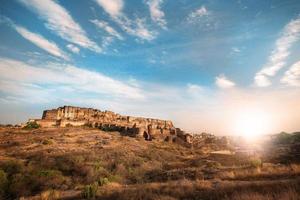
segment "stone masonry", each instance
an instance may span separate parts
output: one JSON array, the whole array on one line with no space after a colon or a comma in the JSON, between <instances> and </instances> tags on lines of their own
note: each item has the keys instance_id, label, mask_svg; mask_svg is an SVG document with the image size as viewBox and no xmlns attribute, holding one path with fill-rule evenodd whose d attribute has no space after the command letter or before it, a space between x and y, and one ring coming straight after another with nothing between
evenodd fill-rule
<instances>
[{"instance_id":1,"label":"stone masonry","mask_svg":"<svg viewBox=\"0 0 300 200\"><path fill-rule=\"evenodd\" d=\"M60 127L75 126L89 126L99 128L104 130L113 131L118 131L124 134L135 136L139 136L144 137L146 140L159 139L157 138L164 139L169 135L176 135L176 130L171 121L165 120L146 118L139 117L125 116L109 111L101 111L96 109L88 108L84 108L69 106L64 106L56 109L46 110L43 113L42 119L37 119L33 121L37 122L41 127L51 127L56 126Z\"/></svg>"}]
</instances>

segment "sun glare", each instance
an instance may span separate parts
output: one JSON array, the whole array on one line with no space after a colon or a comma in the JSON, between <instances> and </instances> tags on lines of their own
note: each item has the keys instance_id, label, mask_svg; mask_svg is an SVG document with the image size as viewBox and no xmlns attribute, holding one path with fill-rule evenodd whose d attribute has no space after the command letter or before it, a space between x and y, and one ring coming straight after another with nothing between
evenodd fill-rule
<instances>
[{"instance_id":1,"label":"sun glare","mask_svg":"<svg viewBox=\"0 0 300 200\"><path fill-rule=\"evenodd\" d=\"M235 131L237 135L241 136L250 141L252 141L257 139L262 135L267 133L268 131L270 121L267 113L260 110L243 110L238 113L236 117Z\"/></svg>"}]
</instances>

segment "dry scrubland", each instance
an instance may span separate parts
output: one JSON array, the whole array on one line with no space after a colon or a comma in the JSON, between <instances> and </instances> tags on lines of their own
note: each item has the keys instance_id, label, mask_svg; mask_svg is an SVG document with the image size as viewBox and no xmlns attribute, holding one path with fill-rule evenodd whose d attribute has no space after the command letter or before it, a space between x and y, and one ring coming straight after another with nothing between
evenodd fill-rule
<instances>
[{"instance_id":1,"label":"dry scrubland","mask_svg":"<svg viewBox=\"0 0 300 200\"><path fill-rule=\"evenodd\" d=\"M126 199L149 200L159 199L164 200L187 199L227 199L237 200L293 199L300 199L300 165L290 163L285 165L271 164L262 164L258 161L251 161L246 165L229 165L221 160L216 161L199 149L186 148L177 144L155 141L148 142L140 139L122 136L117 132L104 132L98 129L86 128L63 128L35 129L29 130L9 128L0 128L0 199L12 199L16 198L31 199Z\"/></svg>"}]
</instances>

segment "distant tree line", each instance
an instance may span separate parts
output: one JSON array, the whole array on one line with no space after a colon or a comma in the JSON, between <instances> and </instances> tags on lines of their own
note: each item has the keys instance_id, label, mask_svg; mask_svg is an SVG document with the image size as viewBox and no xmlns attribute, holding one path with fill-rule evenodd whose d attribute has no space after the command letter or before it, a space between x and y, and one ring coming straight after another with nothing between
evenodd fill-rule
<instances>
[{"instance_id":1,"label":"distant tree line","mask_svg":"<svg viewBox=\"0 0 300 200\"><path fill-rule=\"evenodd\" d=\"M297 132L291 133L282 132L278 134L274 137L273 142L276 144L289 144L296 143L300 142L300 132Z\"/></svg>"}]
</instances>

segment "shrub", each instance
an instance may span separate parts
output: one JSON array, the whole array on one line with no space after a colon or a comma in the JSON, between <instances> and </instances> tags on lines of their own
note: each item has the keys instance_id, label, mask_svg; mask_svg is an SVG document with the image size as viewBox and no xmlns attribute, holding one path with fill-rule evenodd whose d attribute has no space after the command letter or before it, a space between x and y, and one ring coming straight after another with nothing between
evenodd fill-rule
<instances>
[{"instance_id":1,"label":"shrub","mask_svg":"<svg viewBox=\"0 0 300 200\"><path fill-rule=\"evenodd\" d=\"M33 121L35 122L28 122L24 128L25 129L36 129L41 127L39 126L41 125L37 124L37 122Z\"/></svg>"},{"instance_id":2,"label":"shrub","mask_svg":"<svg viewBox=\"0 0 300 200\"><path fill-rule=\"evenodd\" d=\"M88 128L93 128L92 124L88 123L87 123L82 126Z\"/></svg>"},{"instance_id":3,"label":"shrub","mask_svg":"<svg viewBox=\"0 0 300 200\"><path fill-rule=\"evenodd\" d=\"M97 194L98 188L98 184L99 183L95 182L92 184L86 185L83 189L82 193L82 197L86 199L95 199Z\"/></svg>"},{"instance_id":4,"label":"shrub","mask_svg":"<svg viewBox=\"0 0 300 200\"><path fill-rule=\"evenodd\" d=\"M252 159L250 161L250 165L253 167L258 167L262 166L262 162L261 159L257 158Z\"/></svg>"},{"instance_id":5,"label":"shrub","mask_svg":"<svg viewBox=\"0 0 300 200\"><path fill-rule=\"evenodd\" d=\"M221 167L221 163L220 163L216 161L211 161L206 163L206 167L216 169Z\"/></svg>"},{"instance_id":6,"label":"shrub","mask_svg":"<svg viewBox=\"0 0 300 200\"><path fill-rule=\"evenodd\" d=\"M53 141L48 139L46 139L42 141L42 144L45 145L49 145L53 144Z\"/></svg>"},{"instance_id":7,"label":"shrub","mask_svg":"<svg viewBox=\"0 0 300 200\"><path fill-rule=\"evenodd\" d=\"M67 122L66 127L73 127L73 125L69 123L68 124Z\"/></svg>"},{"instance_id":8,"label":"shrub","mask_svg":"<svg viewBox=\"0 0 300 200\"><path fill-rule=\"evenodd\" d=\"M293 134L293 140L296 144L296 142L300 142L300 132L296 132L294 133Z\"/></svg>"},{"instance_id":9,"label":"shrub","mask_svg":"<svg viewBox=\"0 0 300 200\"><path fill-rule=\"evenodd\" d=\"M76 175L81 174L81 167L84 166L84 157L80 155L62 155L64 156L59 156L55 158L55 169L57 169L65 174L70 175Z\"/></svg>"},{"instance_id":10,"label":"shrub","mask_svg":"<svg viewBox=\"0 0 300 200\"><path fill-rule=\"evenodd\" d=\"M56 170L42 170L37 173L39 177L53 177L59 175L61 175L61 172Z\"/></svg>"},{"instance_id":11,"label":"shrub","mask_svg":"<svg viewBox=\"0 0 300 200\"><path fill-rule=\"evenodd\" d=\"M19 173L18 174L14 174L10 179L9 191L9 195L14 199L17 197L33 195L32 194L33 191L37 191L39 189L39 185L35 180L33 176Z\"/></svg>"},{"instance_id":12,"label":"shrub","mask_svg":"<svg viewBox=\"0 0 300 200\"><path fill-rule=\"evenodd\" d=\"M32 174L33 181L39 185L40 189L53 188L57 188L61 186L64 183L65 179L65 178L60 171L56 170L41 170L36 173Z\"/></svg>"},{"instance_id":13,"label":"shrub","mask_svg":"<svg viewBox=\"0 0 300 200\"><path fill-rule=\"evenodd\" d=\"M276 143L274 144L287 144L291 143L293 139L293 135L292 134L284 133L286 132L282 132L276 135L275 136L274 140L272 140Z\"/></svg>"},{"instance_id":14,"label":"shrub","mask_svg":"<svg viewBox=\"0 0 300 200\"><path fill-rule=\"evenodd\" d=\"M14 174L23 172L25 169L25 168L22 162L20 161L11 160L9 161L8 161L2 164L1 167L7 174L9 176L13 175Z\"/></svg>"},{"instance_id":15,"label":"shrub","mask_svg":"<svg viewBox=\"0 0 300 200\"><path fill-rule=\"evenodd\" d=\"M100 186L103 186L108 184L109 183L109 179L105 177L106 178L100 178L98 182Z\"/></svg>"},{"instance_id":16,"label":"shrub","mask_svg":"<svg viewBox=\"0 0 300 200\"><path fill-rule=\"evenodd\" d=\"M3 197L5 196L3 195L5 195L8 188L6 187L8 187L8 183L7 174L2 170L0 170L0 198Z\"/></svg>"}]
</instances>

